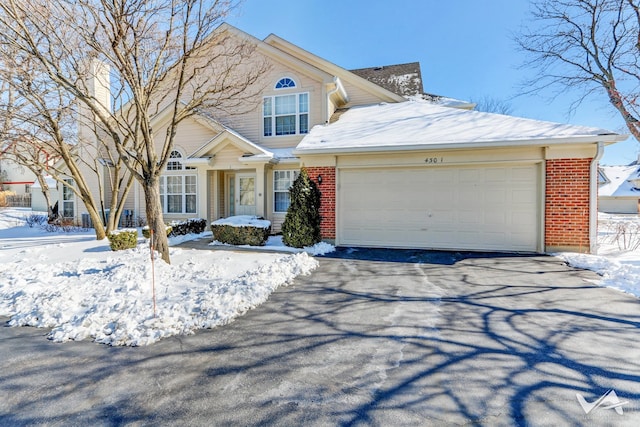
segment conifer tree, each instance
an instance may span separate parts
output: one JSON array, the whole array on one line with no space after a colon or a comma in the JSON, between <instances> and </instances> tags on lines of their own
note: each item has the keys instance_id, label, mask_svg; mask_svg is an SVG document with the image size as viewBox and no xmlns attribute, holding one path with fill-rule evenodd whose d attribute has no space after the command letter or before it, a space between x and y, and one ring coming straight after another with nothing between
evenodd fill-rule
<instances>
[{"instance_id":1,"label":"conifer tree","mask_svg":"<svg viewBox=\"0 0 640 427\"><path fill-rule=\"evenodd\" d=\"M312 246L321 241L320 226L320 215L319 211L320 203L320 192L316 185L309 177L306 169L302 168L300 173L289 191L291 201L282 227L283 237L283 241L285 245L298 248Z\"/></svg>"}]
</instances>

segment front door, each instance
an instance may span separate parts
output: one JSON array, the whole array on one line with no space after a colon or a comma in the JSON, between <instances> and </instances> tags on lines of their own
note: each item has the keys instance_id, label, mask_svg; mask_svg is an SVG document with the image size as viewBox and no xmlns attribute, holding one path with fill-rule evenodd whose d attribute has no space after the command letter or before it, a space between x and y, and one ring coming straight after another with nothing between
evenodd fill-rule
<instances>
[{"instance_id":1,"label":"front door","mask_svg":"<svg viewBox=\"0 0 640 427\"><path fill-rule=\"evenodd\" d=\"M235 178L235 215L256 215L256 174L237 174Z\"/></svg>"}]
</instances>

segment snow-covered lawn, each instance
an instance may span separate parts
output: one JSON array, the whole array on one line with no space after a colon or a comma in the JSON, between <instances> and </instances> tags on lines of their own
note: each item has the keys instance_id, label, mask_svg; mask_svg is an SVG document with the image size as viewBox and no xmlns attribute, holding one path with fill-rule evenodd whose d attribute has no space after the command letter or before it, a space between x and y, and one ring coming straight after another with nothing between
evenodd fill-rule
<instances>
[{"instance_id":1,"label":"snow-covered lawn","mask_svg":"<svg viewBox=\"0 0 640 427\"><path fill-rule=\"evenodd\" d=\"M318 266L317 261L305 252L290 254L263 252L207 251L171 248L171 266L156 258L153 271L150 252L142 237L136 249L114 252L110 250L107 240L97 241L92 231L68 232L48 232L37 226L29 228L24 221L33 214L30 210L0 209L0 315L10 317L10 325L53 328L48 337L59 342L91 338L97 342L115 345L145 345L173 335L190 333L198 329L223 325L264 302L275 289L292 281L297 275L308 274ZM155 317L153 303L153 284L154 280L157 306ZM185 240L182 236L171 241L172 245ZM201 237L193 235L186 239Z\"/></svg>"}]
</instances>

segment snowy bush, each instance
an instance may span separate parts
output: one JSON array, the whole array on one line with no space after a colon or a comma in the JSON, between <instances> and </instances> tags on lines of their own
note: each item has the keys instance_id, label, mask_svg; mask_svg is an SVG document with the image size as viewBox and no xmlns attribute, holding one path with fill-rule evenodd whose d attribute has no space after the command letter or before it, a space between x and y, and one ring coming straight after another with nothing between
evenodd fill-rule
<instances>
[{"instance_id":1,"label":"snowy bush","mask_svg":"<svg viewBox=\"0 0 640 427\"><path fill-rule=\"evenodd\" d=\"M207 223L205 219L199 218L194 218L184 221L175 221L170 224L172 231L168 235L173 237L174 236L192 234L199 234L204 232L206 228Z\"/></svg>"},{"instance_id":2,"label":"snowy bush","mask_svg":"<svg viewBox=\"0 0 640 427\"><path fill-rule=\"evenodd\" d=\"M89 229L75 225L72 220L65 219L59 224L51 224L47 223L41 225L41 229L48 232L53 233L63 232L67 233L80 232L85 232Z\"/></svg>"},{"instance_id":3,"label":"snowy bush","mask_svg":"<svg viewBox=\"0 0 640 427\"><path fill-rule=\"evenodd\" d=\"M255 216L242 215L227 218L215 221L211 225L211 229L215 240L222 243L236 245L265 246L271 230L271 222Z\"/></svg>"},{"instance_id":4,"label":"snowy bush","mask_svg":"<svg viewBox=\"0 0 640 427\"><path fill-rule=\"evenodd\" d=\"M310 247L321 241L320 221L321 219L319 211L321 196L316 184L310 179L305 168L302 168L301 172L295 181L289 192L291 200L282 228L283 238L283 243L288 246L297 248Z\"/></svg>"},{"instance_id":5,"label":"snowy bush","mask_svg":"<svg viewBox=\"0 0 640 427\"><path fill-rule=\"evenodd\" d=\"M111 249L115 251L135 248L137 245L138 233L136 229L126 229L122 230L118 230L113 232L108 235L108 240L109 240Z\"/></svg>"},{"instance_id":6,"label":"snowy bush","mask_svg":"<svg viewBox=\"0 0 640 427\"><path fill-rule=\"evenodd\" d=\"M33 228L36 226L41 226L47 223L48 219L47 215L39 215L33 214L26 217L25 221L29 228Z\"/></svg>"},{"instance_id":7,"label":"snowy bush","mask_svg":"<svg viewBox=\"0 0 640 427\"><path fill-rule=\"evenodd\" d=\"M603 233L601 233L601 242L607 244L616 244L621 251L634 251L640 247L640 223L634 221L622 220L614 220L605 222L601 226L603 229Z\"/></svg>"}]
</instances>

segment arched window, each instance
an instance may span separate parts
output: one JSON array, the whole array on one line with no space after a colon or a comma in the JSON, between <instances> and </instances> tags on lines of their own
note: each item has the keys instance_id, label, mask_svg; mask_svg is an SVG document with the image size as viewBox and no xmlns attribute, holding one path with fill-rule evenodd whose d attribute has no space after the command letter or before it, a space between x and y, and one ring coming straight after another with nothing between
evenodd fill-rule
<instances>
[{"instance_id":1,"label":"arched window","mask_svg":"<svg viewBox=\"0 0 640 427\"><path fill-rule=\"evenodd\" d=\"M187 214L196 213L197 209L197 176L192 172L177 172L175 171L192 170L195 168L187 165L186 168L183 163L184 158L181 152L177 150L173 150L170 154L166 169L172 172L160 177L160 192L161 204L163 208L163 213L170 214Z\"/></svg>"},{"instance_id":2,"label":"arched window","mask_svg":"<svg viewBox=\"0 0 640 427\"><path fill-rule=\"evenodd\" d=\"M167 164L167 170L172 171L179 170L183 170L182 157L183 157L181 153L177 150L173 150L170 154L170 158Z\"/></svg>"},{"instance_id":3,"label":"arched window","mask_svg":"<svg viewBox=\"0 0 640 427\"><path fill-rule=\"evenodd\" d=\"M285 77L276 82L275 89L294 88L296 87L296 84L291 78Z\"/></svg>"},{"instance_id":4,"label":"arched window","mask_svg":"<svg viewBox=\"0 0 640 427\"><path fill-rule=\"evenodd\" d=\"M305 134L309 132L309 92L297 93L284 92L286 94L266 96L263 99L263 137L301 134ZM283 77L275 84L275 89L297 88L296 84L294 80L288 77Z\"/></svg>"}]
</instances>

